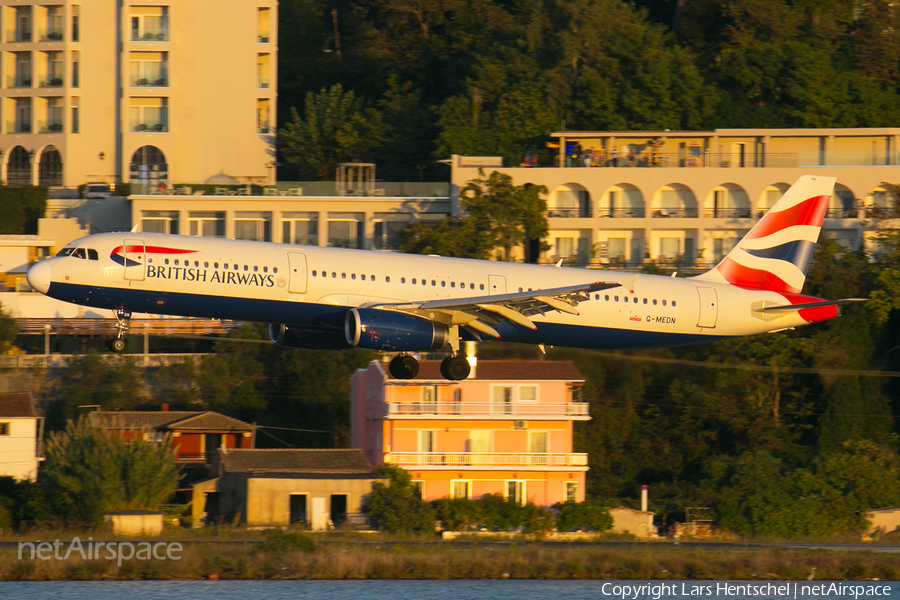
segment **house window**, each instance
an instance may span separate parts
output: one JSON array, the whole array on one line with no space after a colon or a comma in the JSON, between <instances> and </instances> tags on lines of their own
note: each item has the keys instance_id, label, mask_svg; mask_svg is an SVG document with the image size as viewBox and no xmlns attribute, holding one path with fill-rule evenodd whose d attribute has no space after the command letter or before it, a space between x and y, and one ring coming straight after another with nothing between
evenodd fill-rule
<instances>
[{"instance_id":1,"label":"house window","mask_svg":"<svg viewBox=\"0 0 900 600\"><path fill-rule=\"evenodd\" d=\"M46 53L46 72L45 79L40 82L41 87L59 87L63 85L64 67L63 53L59 51Z\"/></svg>"},{"instance_id":2,"label":"house window","mask_svg":"<svg viewBox=\"0 0 900 600\"><path fill-rule=\"evenodd\" d=\"M76 97L72 97L71 100L71 133L80 133L80 98Z\"/></svg>"},{"instance_id":3,"label":"house window","mask_svg":"<svg viewBox=\"0 0 900 600\"><path fill-rule=\"evenodd\" d=\"M51 97L38 100L44 105L38 130L42 133L63 133L63 115L64 109L62 97Z\"/></svg>"},{"instance_id":4,"label":"house window","mask_svg":"<svg viewBox=\"0 0 900 600\"><path fill-rule=\"evenodd\" d=\"M436 386L426 386L421 388L421 396L422 408L420 412L424 414L433 414L436 412L437 390Z\"/></svg>"},{"instance_id":5,"label":"house window","mask_svg":"<svg viewBox=\"0 0 900 600\"><path fill-rule=\"evenodd\" d=\"M46 30L40 33L40 41L63 41L64 21L63 6L49 6L47 9L47 17Z\"/></svg>"},{"instance_id":6,"label":"house window","mask_svg":"<svg viewBox=\"0 0 900 600\"><path fill-rule=\"evenodd\" d=\"M506 498L519 504L524 504L526 501L526 482L514 480L515 481L507 481L506 490Z\"/></svg>"},{"instance_id":7,"label":"house window","mask_svg":"<svg viewBox=\"0 0 900 600\"><path fill-rule=\"evenodd\" d=\"M373 249L378 250L393 250L398 249L402 240L401 235L402 231L409 225L410 217L409 213L375 213L373 224L374 226Z\"/></svg>"},{"instance_id":8,"label":"house window","mask_svg":"<svg viewBox=\"0 0 900 600\"><path fill-rule=\"evenodd\" d=\"M528 452L532 454L545 454L548 450L548 436L547 432L542 432L528 431Z\"/></svg>"},{"instance_id":9,"label":"house window","mask_svg":"<svg viewBox=\"0 0 900 600\"><path fill-rule=\"evenodd\" d=\"M565 502L577 502L578 484L577 482L565 482Z\"/></svg>"},{"instance_id":10,"label":"house window","mask_svg":"<svg viewBox=\"0 0 900 600\"><path fill-rule=\"evenodd\" d=\"M419 431L419 452L426 453L431 453L435 452L435 431Z\"/></svg>"},{"instance_id":11,"label":"house window","mask_svg":"<svg viewBox=\"0 0 900 600\"><path fill-rule=\"evenodd\" d=\"M472 481L468 480L452 480L450 491L451 498L471 498Z\"/></svg>"},{"instance_id":12,"label":"house window","mask_svg":"<svg viewBox=\"0 0 900 600\"><path fill-rule=\"evenodd\" d=\"M328 247L352 248L361 249L364 237L363 229L364 225L364 215L360 213L328 213Z\"/></svg>"},{"instance_id":13,"label":"house window","mask_svg":"<svg viewBox=\"0 0 900 600\"><path fill-rule=\"evenodd\" d=\"M413 495L423 501L425 497L425 481L421 480L413 480L411 483Z\"/></svg>"},{"instance_id":14,"label":"house window","mask_svg":"<svg viewBox=\"0 0 900 600\"><path fill-rule=\"evenodd\" d=\"M225 212L220 212L195 211L189 213L189 225L190 235L194 236L209 237L225 237Z\"/></svg>"},{"instance_id":15,"label":"house window","mask_svg":"<svg viewBox=\"0 0 900 600\"><path fill-rule=\"evenodd\" d=\"M519 389L519 401L535 402L538 398L537 385L522 385Z\"/></svg>"},{"instance_id":16,"label":"house window","mask_svg":"<svg viewBox=\"0 0 900 600\"><path fill-rule=\"evenodd\" d=\"M130 103L130 131L146 133L153 132L168 132L168 98L131 98Z\"/></svg>"},{"instance_id":17,"label":"house window","mask_svg":"<svg viewBox=\"0 0 900 600\"><path fill-rule=\"evenodd\" d=\"M270 56L267 52L258 54L257 69L257 87L260 89L270 89Z\"/></svg>"},{"instance_id":18,"label":"house window","mask_svg":"<svg viewBox=\"0 0 900 600\"><path fill-rule=\"evenodd\" d=\"M271 101L268 99L257 99L257 134L268 134L270 131L270 105Z\"/></svg>"},{"instance_id":19,"label":"house window","mask_svg":"<svg viewBox=\"0 0 900 600\"><path fill-rule=\"evenodd\" d=\"M254 241L271 241L271 222L272 218L270 212L252 212L240 211L235 213L235 239Z\"/></svg>"},{"instance_id":20,"label":"house window","mask_svg":"<svg viewBox=\"0 0 900 600\"><path fill-rule=\"evenodd\" d=\"M72 35L71 37L73 42L77 42L80 41L79 34L80 6L76 5L71 6L72 20Z\"/></svg>"},{"instance_id":21,"label":"house window","mask_svg":"<svg viewBox=\"0 0 900 600\"><path fill-rule=\"evenodd\" d=\"M495 386L492 392L493 412L496 414L512 414L512 386Z\"/></svg>"},{"instance_id":22,"label":"house window","mask_svg":"<svg viewBox=\"0 0 900 600\"><path fill-rule=\"evenodd\" d=\"M282 223L283 233L282 242L303 245L307 245L318 246L318 213L314 212L287 212L282 214Z\"/></svg>"},{"instance_id":23,"label":"house window","mask_svg":"<svg viewBox=\"0 0 900 600\"><path fill-rule=\"evenodd\" d=\"M169 234L178 234L178 218L179 214L178 211L142 211L142 217L141 232L147 232Z\"/></svg>"},{"instance_id":24,"label":"house window","mask_svg":"<svg viewBox=\"0 0 900 600\"><path fill-rule=\"evenodd\" d=\"M0 436L8 436L10 435L9 430L10 432L10 424L8 423L0 423Z\"/></svg>"},{"instance_id":25,"label":"house window","mask_svg":"<svg viewBox=\"0 0 900 600\"><path fill-rule=\"evenodd\" d=\"M258 10L258 43L269 43L270 33L270 7L260 7Z\"/></svg>"},{"instance_id":26,"label":"house window","mask_svg":"<svg viewBox=\"0 0 900 600\"><path fill-rule=\"evenodd\" d=\"M132 35L131 36L132 41L167 41L169 32L168 17L168 7L164 6L132 6L130 10Z\"/></svg>"},{"instance_id":27,"label":"house window","mask_svg":"<svg viewBox=\"0 0 900 600\"><path fill-rule=\"evenodd\" d=\"M131 52L130 57L130 87L168 87L168 52Z\"/></svg>"},{"instance_id":28,"label":"house window","mask_svg":"<svg viewBox=\"0 0 900 600\"><path fill-rule=\"evenodd\" d=\"M72 88L79 88L80 72L80 52L76 51L72 51Z\"/></svg>"}]
</instances>

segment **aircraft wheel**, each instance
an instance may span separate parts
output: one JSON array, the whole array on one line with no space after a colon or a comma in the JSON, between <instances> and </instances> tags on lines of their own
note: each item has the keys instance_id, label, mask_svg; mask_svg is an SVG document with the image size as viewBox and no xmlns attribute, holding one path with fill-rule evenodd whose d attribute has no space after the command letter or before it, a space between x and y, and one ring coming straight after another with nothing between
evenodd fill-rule
<instances>
[{"instance_id":1,"label":"aircraft wheel","mask_svg":"<svg viewBox=\"0 0 900 600\"><path fill-rule=\"evenodd\" d=\"M442 374L445 374L446 378L450 380L464 380L470 375L470 366L465 356L453 356L442 361Z\"/></svg>"},{"instance_id":2,"label":"aircraft wheel","mask_svg":"<svg viewBox=\"0 0 900 600\"><path fill-rule=\"evenodd\" d=\"M418 362L414 357L407 355L400 355L395 357L390 361L389 370L391 376L397 379L412 379L418 374L419 368Z\"/></svg>"},{"instance_id":3,"label":"aircraft wheel","mask_svg":"<svg viewBox=\"0 0 900 600\"><path fill-rule=\"evenodd\" d=\"M110 343L110 347L111 351L119 353L125 350L126 344L125 340L121 338L116 338Z\"/></svg>"}]
</instances>

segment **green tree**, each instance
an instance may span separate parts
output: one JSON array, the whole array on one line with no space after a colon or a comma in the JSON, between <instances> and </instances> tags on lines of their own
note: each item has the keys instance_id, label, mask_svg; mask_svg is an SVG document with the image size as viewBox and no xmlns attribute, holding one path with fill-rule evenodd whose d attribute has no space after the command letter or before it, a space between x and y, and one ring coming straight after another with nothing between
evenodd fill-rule
<instances>
[{"instance_id":1,"label":"green tree","mask_svg":"<svg viewBox=\"0 0 900 600\"><path fill-rule=\"evenodd\" d=\"M461 204L465 214L473 219L477 229L490 235L493 247L502 248L504 261L511 260L511 251L514 246L525 244L525 261L534 261L538 257L529 255L528 248L532 240L542 240L549 232L546 218L547 204L542 196L547 194L547 187L532 185L513 185L511 176L495 171L486 178L482 177L469 182L461 191Z\"/></svg>"},{"instance_id":2,"label":"green tree","mask_svg":"<svg viewBox=\"0 0 900 600\"><path fill-rule=\"evenodd\" d=\"M594 501L574 502L568 501L564 503L558 503L553 506L557 511L556 519L558 530L564 532L589 529L599 533L608 530L612 527L613 521L609 513L609 507Z\"/></svg>"},{"instance_id":3,"label":"green tree","mask_svg":"<svg viewBox=\"0 0 900 600\"><path fill-rule=\"evenodd\" d=\"M146 441L140 436L125 440L109 432L89 426L86 417L76 421L69 421L65 431L51 433L46 445L46 459L42 467L40 483L47 501L43 517L47 520L81 524L90 527L98 526L103 521L103 512L110 510L139 509L154 510L170 499L180 478L169 439L159 443Z\"/></svg>"},{"instance_id":4,"label":"green tree","mask_svg":"<svg viewBox=\"0 0 900 600\"><path fill-rule=\"evenodd\" d=\"M333 178L338 162L359 162L371 159L372 151L383 143L385 133L380 113L350 91L345 91L339 83L328 89L322 88L318 94L307 93L303 118L292 108L292 120L282 128L279 135L288 146L284 151L285 159L303 174L313 175L321 179Z\"/></svg>"},{"instance_id":5,"label":"green tree","mask_svg":"<svg viewBox=\"0 0 900 600\"><path fill-rule=\"evenodd\" d=\"M18 334L18 325L15 319L11 316L9 312L5 310L0 305L0 354L6 354L10 351L14 344Z\"/></svg>"},{"instance_id":6,"label":"green tree","mask_svg":"<svg viewBox=\"0 0 900 600\"><path fill-rule=\"evenodd\" d=\"M492 237L489 233L479 229L474 218L470 217L457 218L449 216L435 223L431 222L414 221L401 232L402 241L398 251L406 253L429 254L459 258L466 258L488 260L494 247Z\"/></svg>"},{"instance_id":7,"label":"green tree","mask_svg":"<svg viewBox=\"0 0 900 600\"><path fill-rule=\"evenodd\" d=\"M434 533L435 515L430 505L422 500L412 485L410 474L402 468L391 465L383 465L377 468L379 473L389 478L389 486L379 482L373 484L372 492L366 497L362 509L380 530L395 533Z\"/></svg>"}]
</instances>

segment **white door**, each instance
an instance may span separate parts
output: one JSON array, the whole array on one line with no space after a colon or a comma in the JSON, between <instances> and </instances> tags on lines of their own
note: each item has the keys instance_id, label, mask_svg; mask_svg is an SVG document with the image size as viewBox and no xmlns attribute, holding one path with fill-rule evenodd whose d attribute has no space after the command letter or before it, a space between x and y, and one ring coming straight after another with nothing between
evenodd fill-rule
<instances>
[{"instance_id":1,"label":"white door","mask_svg":"<svg viewBox=\"0 0 900 600\"><path fill-rule=\"evenodd\" d=\"M123 243L124 273L124 278L127 280L141 281L145 279L145 246L143 240L125 239Z\"/></svg>"},{"instance_id":2,"label":"white door","mask_svg":"<svg viewBox=\"0 0 900 600\"><path fill-rule=\"evenodd\" d=\"M710 287L698 287L700 306L699 317L697 326L704 328L715 328L717 319L717 295L715 289Z\"/></svg>"},{"instance_id":3,"label":"white door","mask_svg":"<svg viewBox=\"0 0 900 600\"><path fill-rule=\"evenodd\" d=\"M506 281L504 276L494 275L489 275L489 292L491 295L502 294L506 294Z\"/></svg>"},{"instance_id":4,"label":"white door","mask_svg":"<svg viewBox=\"0 0 900 600\"><path fill-rule=\"evenodd\" d=\"M329 516L326 507L326 499L323 497L313 497L312 502L311 521L310 525L312 530L317 531L322 531L327 529L327 524Z\"/></svg>"},{"instance_id":5,"label":"white door","mask_svg":"<svg viewBox=\"0 0 900 600\"><path fill-rule=\"evenodd\" d=\"M307 293L307 266L305 254L293 252L288 253L290 269L290 279L288 289L290 293Z\"/></svg>"}]
</instances>

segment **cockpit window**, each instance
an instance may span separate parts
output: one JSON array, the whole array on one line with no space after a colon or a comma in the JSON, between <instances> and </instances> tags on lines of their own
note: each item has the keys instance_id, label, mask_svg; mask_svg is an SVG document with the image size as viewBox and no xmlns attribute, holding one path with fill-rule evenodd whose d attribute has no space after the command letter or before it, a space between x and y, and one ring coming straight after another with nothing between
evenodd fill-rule
<instances>
[{"instance_id":1,"label":"cockpit window","mask_svg":"<svg viewBox=\"0 0 900 600\"><path fill-rule=\"evenodd\" d=\"M93 249L89 249L87 250L88 254L88 259L91 260L99 260L98 254L97 250Z\"/></svg>"},{"instance_id":2,"label":"cockpit window","mask_svg":"<svg viewBox=\"0 0 900 600\"><path fill-rule=\"evenodd\" d=\"M75 248L63 248L58 252L56 256L58 257L62 257L71 255L75 250Z\"/></svg>"},{"instance_id":3,"label":"cockpit window","mask_svg":"<svg viewBox=\"0 0 900 600\"><path fill-rule=\"evenodd\" d=\"M73 258L86 259L86 254L84 249L82 248L76 248L72 254Z\"/></svg>"}]
</instances>

